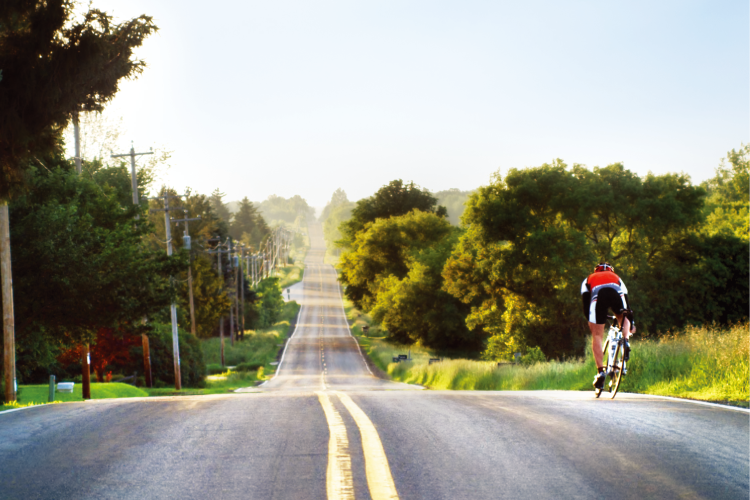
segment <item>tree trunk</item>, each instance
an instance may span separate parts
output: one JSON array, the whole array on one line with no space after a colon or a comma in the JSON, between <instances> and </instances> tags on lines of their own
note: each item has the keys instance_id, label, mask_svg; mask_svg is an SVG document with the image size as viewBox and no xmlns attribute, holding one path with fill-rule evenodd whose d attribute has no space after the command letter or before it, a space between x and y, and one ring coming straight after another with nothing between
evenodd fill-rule
<instances>
[{"instance_id":1,"label":"tree trunk","mask_svg":"<svg viewBox=\"0 0 750 500\"><path fill-rule=\"evenodd\" d=\"M84 400L91 399L90 384L90 355L89 344L84 344L82 351L82 396Z\"/></svg>"},{"instance_id":2,"label":"tree trunk","mask_svg":"<svg viewBox=\"0 0 750 500\"><path fill-rule=\"evenodd\" d=\"M4 348L4 380L5 384L4 395L6 403L16 400L16 380L15 357L14 322L12 277L10 233L9 228L9 215L8 202L4 201L0 203L0 273L2 281L2 305Z\"/></svg>"}]
</instances>

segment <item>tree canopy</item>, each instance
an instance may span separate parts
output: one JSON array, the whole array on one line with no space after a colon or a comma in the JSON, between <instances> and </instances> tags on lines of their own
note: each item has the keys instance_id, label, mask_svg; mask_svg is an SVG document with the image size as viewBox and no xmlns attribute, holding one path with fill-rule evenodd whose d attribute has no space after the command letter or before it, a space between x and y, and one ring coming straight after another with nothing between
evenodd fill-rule
<instances>
[{"instance_id":1,"label":"tree canopy","mask_svg":"<svg viewBox=\"0 0 750 500\"><path fill-rule=\"evenodd\" d=\"M185 268L187 259L180 253L168 259L163 249L151 249L142 241L153 229L145 217L135 221L132 217L142 209L131 204L121 205L119 194L111 187L77 175L72 167L60 158L43 158L49 170L32 168L28 171L30 190L11 203L11 236L16 246L14 253L16 332L20 375L29 375L49 361L57 348L91 341L100 327L137 334L144 331L143 317L153 317L168 306L174 293L169 282L169 276Z\"/></svg>"},{"instance_id":2,"label":"tree canopy","mask_svg":"<svg viewBox=\"0 0 750 500\"><path fill-rule=\"evenodd\" d=\"M379 219L383 219L394 216L404 215L414 210L434 213L443 218L448 214L445 207L437 206L437 200L429 191L421 188L412 182L406 184L400 179L391 182L377 191L373 196L358 201L352 210L351 217L340 225L339 229L343 236L339 244L344 247L349 247L354 243L357 233L365 229L366 224L371 223Z\"/></svg>"},{"instance_id":3,"label":"tree canopy","mask_svg":"<svg viewBox=\"0 0 750 500\"><path fill-rule=\"evenodd\" d=\"M5 199L28 180L29 168L46 152L50 152L60 147L60 132L76 113L82 111L99 111L116 94L120 79L136 77L144 68L146 63L133 58L133 49L141 45L145 38L158 29L150 18L144 15L120 24L114 23L111 16L97 9L90 9L80 17L73 15L74 4L66 0L17 0L0 2L0 107L0 187L0 199Z\"/></svg>"},{"instance_id":4,"label":"tree canopy","mask_svg":"<svg viewBox=\"0 0 750 500\"><path fill-rule=\"evenodd\" d=\"M619 164L590 170L575 164L572 168L559 161L534 168L511 171L503 178L496 176L490 185L479 188L469 199L463 220L470 228L458 243L444 270L445 290L473 307L467 319L469 326L483 327L493 335L495 349L500 345L520 347L540 346L546 355L555 357L581 351L587 331L579 310L579 284L598 261L609 260L626 283L642 329L654 332L690 322L726 321L746 316L747 306L736 316L716 299L710 301L705 295L727 296L720 287L736 288L732 275L747 269L747 254L728 239L721 242L698 236L703 222L702 212L706 191L690 184L688 177L679 174L647 175L642 179Z\"/></svg>"}]
</instances>

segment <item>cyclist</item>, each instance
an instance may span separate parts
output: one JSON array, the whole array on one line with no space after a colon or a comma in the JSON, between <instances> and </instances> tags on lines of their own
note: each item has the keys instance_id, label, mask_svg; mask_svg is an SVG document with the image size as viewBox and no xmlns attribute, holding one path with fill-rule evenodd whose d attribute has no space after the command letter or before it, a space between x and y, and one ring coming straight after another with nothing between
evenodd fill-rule
<instances>
[{"instance_id":1,"label":"cyclist","mask_svg":"<svg viewBox=\"0 0 750 500\"><path fill-rule=\"evenodd\" d=\"M628 306L628 291L623 281L615 274L613 266L606 262L596 265L594 272L583 281L581 288L584 315L588 318L588 325L592 335L592 348L598 372L594 380L594 387L602 390L606 376L602 348L604 330L609 308L614 312L625 338L624 353L624 359L628 361L630 352L629 336L636 331L632 310Z\"/></svg>"}]
</instances>

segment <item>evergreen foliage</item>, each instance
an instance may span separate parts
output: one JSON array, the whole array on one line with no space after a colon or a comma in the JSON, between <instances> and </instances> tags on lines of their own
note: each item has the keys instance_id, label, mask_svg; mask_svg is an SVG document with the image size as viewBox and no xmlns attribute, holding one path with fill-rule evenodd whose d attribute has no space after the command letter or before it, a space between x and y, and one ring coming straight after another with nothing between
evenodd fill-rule
<instances>
[{"instance_id":1,"label":"evergreen foliage","mask_svg":"<svg viewBox=\"0 0 750 500\"><path fill-rule=\"evenodd\" d=\"M235 240L240 241L257 249L264 238L270 233L270 229L258 210L246 196L240 203L238 211L234 215L234 219L230 226L229 233Z\"/></svg>"},{"instance_id":2,"label":"evergreen foliage","mask_svg":"<svg viewBox=\"0 0 750 500\"><path fill-rule=\"evenodd\" d=\"M12 190L19 190L30 178L32 164L39 166L38 157L60 149L60 132L76 113L82 111L101 111L117 92L120 79L136 77L146 67L144 62L133 58L133 49L141 45L145 38L158 29L151 18L145 15L120 24L114 23L111 16L97 9L90 9L78 18L73 14L74 4L66 0L16 0L0 2L0 124L0 199L7 199Z\"/></svg>"}]
</instances>

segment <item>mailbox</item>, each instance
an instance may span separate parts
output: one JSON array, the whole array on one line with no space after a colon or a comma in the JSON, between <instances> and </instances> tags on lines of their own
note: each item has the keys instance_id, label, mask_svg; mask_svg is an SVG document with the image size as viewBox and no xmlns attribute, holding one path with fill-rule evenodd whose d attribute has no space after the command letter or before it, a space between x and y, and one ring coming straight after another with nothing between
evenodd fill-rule
<instances>
[{"instance_id":1,"label":"mailbox","mask_svg":"<svg viewBox=\"0 0 750 500\"><path fill-rule=\"evenodd\" d=\"M74 388L74 382L61 382L57 384L57 392L66 393L72 393Z\"/></svg>"}]
</instances>

